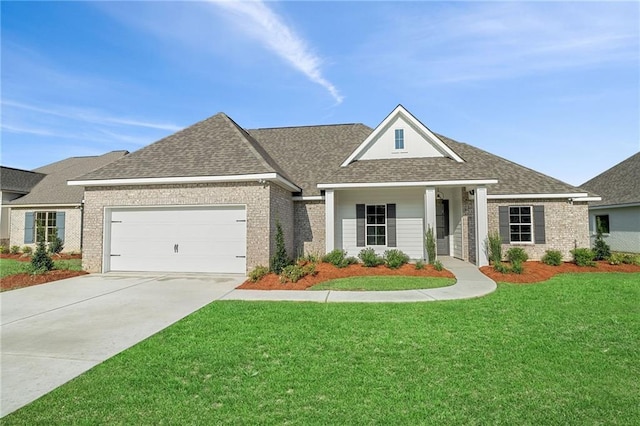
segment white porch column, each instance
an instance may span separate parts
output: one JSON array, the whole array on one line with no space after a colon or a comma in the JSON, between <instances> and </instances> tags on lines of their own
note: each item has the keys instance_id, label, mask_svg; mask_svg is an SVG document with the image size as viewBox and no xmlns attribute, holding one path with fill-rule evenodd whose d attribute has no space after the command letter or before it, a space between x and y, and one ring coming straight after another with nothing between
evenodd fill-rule
<instances>
[{"instance_id":1,"label":"white porch column","mask_svg":"<svg viewBox=\"0 0 640 426\"><path fill-rule=\"evenodd\" d=\"M477 187L475 190L475 217L476 233L475 237L476 253L476 264L478 267L487 265L489 264L485 248L485 244L488 234L488 219L487 196L487 191L486 187Z\"/></svg>"},{"instance_id":2,"label":"white porch column","mask_svg":"<svg viewBox=\"0 0 640 426\"><path fill-rule=\"evenodd\" d=\"M425 214L424 225L424 229L425 235L430 226L434 233L434 238L436 233L436 187L427 187L425 191L424 200L424 210ZM424 258L428 260L428 256L425 248L423 248Z\"/></svg>"},{"instance_id":3,"label":"white porch column","mask_svg":"<svg viewBox=\"0 0 640 426\"><path fill-rule=\"evenodd\" d=\"M325 237L326 253L328 253L335 249L335 214L334 191L333 189L326 189L325 192Z\"/></svg>"}]
</instances>

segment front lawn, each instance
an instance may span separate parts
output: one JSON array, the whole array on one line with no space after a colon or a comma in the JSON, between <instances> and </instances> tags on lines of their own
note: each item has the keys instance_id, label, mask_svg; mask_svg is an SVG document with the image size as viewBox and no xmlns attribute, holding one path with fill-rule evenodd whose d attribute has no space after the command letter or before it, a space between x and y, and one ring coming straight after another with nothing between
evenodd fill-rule
<instances>
[{"instance_id":1,"label":"front lawn","mask_svg":"<svg viewBox=\"0 0 640 426\"><path fill-rule=\"evenodd\" d=\"M636 424L640 416L640 274L593 274L564 274L544 283L529 286L501 284L494 294L471 300L401 304L331 304L276 302L216 302L106 362L6 418L2 424L472 424Z\"/></svg>"},{"instance_id":2,"label":"front lawn","mask_svg":"<svg viewBox=\"0 0 640 426\"><path fill-rule=\"evenodd\" d=\"M31 264L28 262L19 261L10 259L0 259L0 278L3 278L7 276L23 273L26 273L30 271Z\"/></svg>"},{"instance_id":3,"label":"front lawn","mask_svg":"<svg viewBox=\"0 0 640 426\"><path fill-rule=\"evenodd\" d=\"M0 258L0 291L12 290L35 285L86 274L82 269L82 260L78 258L54 260L54 270L41 274L33 274L31 264L28 260L19 260Z\"/></svg>"},{"instance_id":4,"label":"front lawn","mask_svg":"<svg viewBox=\"0 0 640 426\"><path fill-rule=\"evenodd\" d=\"M455 283L456 279L448 278L424 277L407 277L403 276L399 277L387 276L367 276L363 277L352 277L326 281L309 288L309 290L336 290L359 291L387 291L400 290L423 289L435 288L449 286Z\"/></svg>"}]
</instances>

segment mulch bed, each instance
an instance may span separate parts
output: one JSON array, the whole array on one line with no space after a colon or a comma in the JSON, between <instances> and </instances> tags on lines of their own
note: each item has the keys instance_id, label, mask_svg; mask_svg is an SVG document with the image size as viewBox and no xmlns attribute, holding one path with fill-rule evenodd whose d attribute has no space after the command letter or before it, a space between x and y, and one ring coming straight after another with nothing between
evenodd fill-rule
<instances>
[{"instance_id":1,"label":"mulch bed","mask_svg":"<svg viewBox=\"0 0 640 426\"><path fill-rule=\"evenodd\" d=\"M59 280L88 274L88 272L82 271L58 270L54 270L46 273L37 275L25 273L11 275L0 279L0 291L4 291L37 285ZM5 259L11 259L26 262L30 262L31 258L30 255L20 254L0 254L0 258ZM53 260L61 260L82 259L82 254L70 254L62 253L51 256Z\"/></svg>"},{"instance_id":2,"label":"mulch bed","mask_svg":"<svg viewBox=\"0 0 640 426\"><path fill-rule=\"evenodd\" d=\"M581 267L574 264L566 262L559 266L552 266L536 261L528 261L523 264L524 270L522 274L509 273L505 274L498 272L491 266L484 266L480 268L483 273L496 282L503 282L524 284L529 283L535 283L548 280L557 274L566 273L605 272L622 272L629 273L640 272L640 266L627 264L612 265L605 261L596 262L596 266L592 267Z\"/></svg>"},{"instance_id":3,"label":"mulch bed","mask_svg":"<svg viewBox=\"0 0 640 426\"><path fill-rule=\"evenodd\" d=\"M283 284L279 281L279 277L272 273L268 274L259 281L255 283L248 280L238 287L238 289L267 290L304 290L321 282L341 278L345 278L357 276L403 276L434 277L455 278L453 274L445 269L441 271L436 271L431 265L427 265L421 270L417 270L413 264L406 264L397 269L390 269L384 266L368 268L360 264L350 265L344 268L338 268L328 263L318 263L316 267L317 274L314 276L307 276L294 283L289 283Z\"/></svg>"}]
</instances>

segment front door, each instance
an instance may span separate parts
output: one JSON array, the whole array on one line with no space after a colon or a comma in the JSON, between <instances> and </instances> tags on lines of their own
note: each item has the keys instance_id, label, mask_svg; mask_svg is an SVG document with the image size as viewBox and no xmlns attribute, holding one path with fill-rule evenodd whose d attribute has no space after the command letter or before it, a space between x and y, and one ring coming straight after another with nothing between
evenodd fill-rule
<instances>
[{"instance_id":1,"label":"front door","mask_svg":"<svg viewBox=\"0 0 640 426\"><path fill-rule=\"evenodd\" d=\"M436 221L437 251L437 255L447 256L450 255L449 221L449 200L444 200L438 199L436 202Z\"/></svg>"}]
</instances>

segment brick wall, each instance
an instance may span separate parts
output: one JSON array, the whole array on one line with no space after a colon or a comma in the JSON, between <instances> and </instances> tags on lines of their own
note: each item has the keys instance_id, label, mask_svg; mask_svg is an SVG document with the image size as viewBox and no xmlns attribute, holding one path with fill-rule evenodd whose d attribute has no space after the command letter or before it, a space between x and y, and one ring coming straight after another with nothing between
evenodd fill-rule
<instances>
[{"instance_id":1,"label":"brick wall","mask_svg":"<svg viewBox=\"0 0 640 426\"><path fill-rule=\"evenodd\" d=\"M295 258L294 241L294 222L293 203L291 193L287 191L278 185L270 184L270 251L269 258L275 254L276 247L275 246L276 223L279 222L283 231L284 240L287 253L290 258ZM270 263L264 263L265 267Z\"/></svg>"},{"instance_id":2,"label":"brick wall","mask_svg":"<svg viewBox=\"0 0 640 426\"><path fill-rule=\"evenodd\" d=\"M325 205L324 201L295 201L294 206L295 242L294 242L296 256L304 255L309 253L318 255L322 255L326 253L325 236Z\"/></svg>"},{"instance_id":3,"label":"brick wall","mask_svg":"<svg viewBox=\"0 0 640 426\"><path fill-rule=\"evenodd\" d=\"M569 261L572 257L569 251L577 247L589 247L588 206L583 202L570 202L566 200L555 200L551 199L543 200L538 199L534 200L488 200L489 232L499 232L499 218L498 207L503 206L523 206L544 205L545 211L545 226L546 244L523 243L519 244L503 244L503 254L511 247L521 247L527 252L530 260L540 260L547 250L558 250L562 252L564 261Z\"/></svg>"},{"instance_id":4,"label":"brick wall","mask_svg":"<svg viewBox=\"0 0 640 426\"><path fill-rule=\"evenodd\" d=\"M197 184L181 185L155 185L111 187L86 187L85 194L83 269L92 272L102 272L104 207L143 206L162 206L236 204L246 205L247 213L247 271L252 270L257 264L268 265L270 256L270 235L272 211L284 205L283 224L292 222L293 213L286 213L286 202L279 199L285 199L284 190L269 189L271 185L263 185L256 182L240 183ZM278 200L271 206L270 201L272 192ZM290 236L290 246L293 247L293 236Z\"/></svg>"},{"instance_id":5,"label":"brick wall","mask_svg":"<svg viewBox=\"0 0 640 426\"><path fill-rule=\"evenodd\" d=\"M80 208L66 208L44 207L40 209L28 208L11 208L10 241L10 246L16 245L20 247L29 246L35 249L36 244L24 244L25 212L46 211L65 212L65 230L64 247L63 252L81 252L81 228L82 212Z\"/></svg>"}]
</instances>

